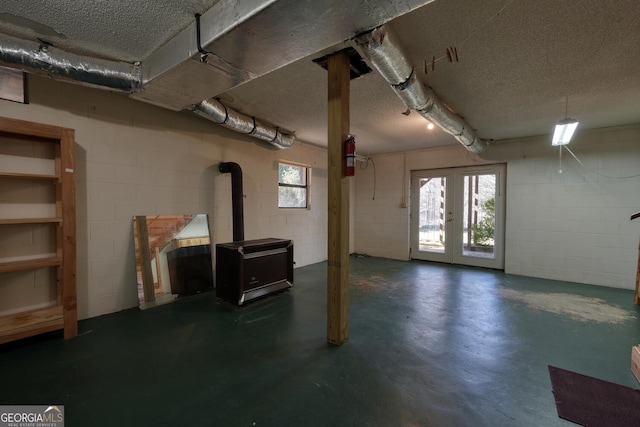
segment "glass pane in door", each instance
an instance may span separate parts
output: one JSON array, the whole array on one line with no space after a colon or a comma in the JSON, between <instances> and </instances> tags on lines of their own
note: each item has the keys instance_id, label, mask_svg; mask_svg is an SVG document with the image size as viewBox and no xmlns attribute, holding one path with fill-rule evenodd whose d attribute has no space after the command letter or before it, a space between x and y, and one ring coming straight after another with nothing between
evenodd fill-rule
<instances>
[{"instance_id":1,"label":"glass pane in door","mask_svg":"<svg viewBox=\"0 0 640 427\"><path fill-rule=\"evenodd\" d=\"M462 240L462 256L491 259L495 258L495 246L496 185L496 174L474 174L464 176Z\"/></svg>"},{"instance_id":2,"label":"glass pane in door","mask_svg":"<svg viewBox=\"0 0 640 427\"><path fill-rule=\"evenodd\" d=\"M420 179L418 183L419 185L419 210L418 214L419 218L418 228L419 234L419 250L427 252L445 253L445 214L447 207L445 206L446 200L446 177L430 177Z\"/></svg>"}]
</instances>

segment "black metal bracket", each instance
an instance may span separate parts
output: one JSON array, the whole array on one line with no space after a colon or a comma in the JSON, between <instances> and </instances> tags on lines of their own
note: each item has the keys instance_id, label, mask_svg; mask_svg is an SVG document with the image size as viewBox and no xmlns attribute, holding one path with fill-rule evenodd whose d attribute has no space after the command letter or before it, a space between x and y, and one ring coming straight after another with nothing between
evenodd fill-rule
<instances>
[{"instance_id":1,"label":"black metal bracket","mask_svg":"<svg viewBox=\"0 0 640 427\"><path fill-rule=\"evenodd\" d=\"M200 21L201 13L200 15L199 13L195 15L196 21L196 28L197 44L197 48L198 50L201 54L201 61L206 63L207 61L207 56L212 53L204 49L201 45L201 30Z\"/></svg>"}]
</instances>

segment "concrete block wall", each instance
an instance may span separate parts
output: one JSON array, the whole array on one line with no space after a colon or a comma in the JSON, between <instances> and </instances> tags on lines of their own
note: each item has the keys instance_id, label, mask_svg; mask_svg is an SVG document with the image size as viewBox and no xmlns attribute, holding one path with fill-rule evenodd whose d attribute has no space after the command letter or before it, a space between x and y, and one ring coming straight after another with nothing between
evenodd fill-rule
<instances>
[{"instance_id":1,"label":"concrete block wall","mask_svg":"<svg viewBox=\"0 0 640 427\"><path fill-rule=\"evenodd\" d=\"M236 161L243 169L245 201L245 239L269 237L292 238L294 242L296 267L326 260L326 151L300 143L287 150L272 149L258 141L231 131L185 112L173 112L129 99L125 95L53 81L30 75L30 105L0 101L0 115L7 117L73 128L76 132L78 300L79 318L83 319L138 306L137 298L132 218L137 215L208 213L213 244L232 240L230 176L218 173L217 164L222 161ZM283 210L277 208L278 159L294 161L312 166L311 210Z\"/></svg>"},{"instance_id":2,"label":"concrete block wall","mask_svg":"<svg viewBox=\"0 0 640 427\"><path fill-rule=\"evenodd\" d=\"M407 188L404 181L405 176L401 173L404 167L404 155L391 155L377 156L368 164L359 162L356 171L355 210L354 216L355 244L354 251L358 253L395 259L408 259L409 254L408 241L409 236Z\"/></svg>"},{"instance_id":3,"label":"concrete block wall","mask_svg":"<svg viewBox=\"0 0 640 427\"><path fill-rule=\"evenodd\" d=\"M640 223L630 221L631 214L640 210L640 125L579 132L568 147L587 167L582 166L564 149L561 169L557 147L550 147L546 138L535 138L521 144L518 154L507 143L497 148L508 161L507 186L506 271L515 274L621 288L633 289L635 285L638 243L640 236ZM615 179L633 175L637 177L625 179Z\"/></svg>"},{"instance_id":4,"label":"concrete block wall","mask_svg":"<svg viewBox=\"0 0 640 427\"><path fill-rule=\"evenodd\" d=\"M374 156L378 183L385 182L376 189L376 201L371 200L373 170L358 171L356 178L355 237L355 251L397 259L409 259L409 210L398 206L403 192L409 192L411 170L447 168L495 163L507 163L505 271L514 274L629 289L634 288L640 233L640 221L629 221L630 214L640 211L640 178L614 179L601 176L621 177L640 174L640 124L597 130L578 130L569 147L590 170L583 167L565 151L563 157L563 173L558 173L559 166L558 147L550 147L550 135L496 143L480 156L471 155L461 146L455 146ZM385 215L392 220L384 222Z\"/></svg>"},{"instance_id":5,"label":"concrete block wall","mask_svg":"<svg viewBox=\"0 0 640 427\"><path fill-rule=\"evenodd\" d=\"M355 209L354 227L356 232L355 241L355 252L369 255L402 260L409 260L410 234L410 182L412 170L433 169L466 166L470 164L479 164L492 163L471 156L461 145L456 146L415 151L405 153L399 152L372 156L375 167L375 200L373 199L374 181L374 168L372 163L365 169L356 168Z\"/></svg>"},{"instance_id":6,"label":"concrete block wall","mask_svg":"<svg viewBox=\"0 0 640 427\"><path fill-rule=\"evenodd\" d=\"M223 161L237 161L243 169L243 181L245 236L246 240L272 237L287 238L294 240L294 255L296 267L302 266L321 261L326 260L327 222L327 191L326 170L327 160L326 151L308 146L298 146L284 151L266 149L255 144L240 143L252 149L238 160L228 155ZM309 194L310 207L306 209L278 209L278 164L279 160L286 160L311 166L311 174ZM214 235L217 242L225 242L232 241L231 188L231 175L217 173L214 179L216 191L214 195L215 212L214 217Z\"/></svg>"}]
</instances>

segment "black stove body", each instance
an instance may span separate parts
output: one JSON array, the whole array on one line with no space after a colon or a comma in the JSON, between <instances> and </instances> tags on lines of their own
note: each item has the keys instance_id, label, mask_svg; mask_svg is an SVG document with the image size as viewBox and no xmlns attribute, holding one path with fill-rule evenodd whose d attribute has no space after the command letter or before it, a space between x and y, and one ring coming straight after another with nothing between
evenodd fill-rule
<instances>
[{"instance_id":1,"label":"black stove body","mask_svg":"<svg viewBox=\"0 0 640 427\"><path fill-rule=\"evenodd\" d=\"M216 296L226 301L240 306L252 300L288 289L293 286L293 244L291 240L272 238L216 244Z\"/></svg>"}]
</instances>

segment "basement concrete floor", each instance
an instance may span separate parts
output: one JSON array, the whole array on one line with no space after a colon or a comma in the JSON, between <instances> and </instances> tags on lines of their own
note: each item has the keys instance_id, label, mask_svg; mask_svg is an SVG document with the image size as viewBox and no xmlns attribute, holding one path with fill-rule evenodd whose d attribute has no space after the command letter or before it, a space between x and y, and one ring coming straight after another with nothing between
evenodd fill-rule
<instances>
[{"instance_id":1,"label":"basement concrete floor","mask_svg":"<svg viewBox=\"0 0 640 427\"><path fill-rule=\"evenodd\" d=\"M238 310L218 303L211 292L144 311L129 310L80 322L80 336L64 342L58 332L0 346L0 404L64 404L68 426L552 426L575 425L557 417L547 369L548 364L636 388L638 383L630 371L631 346L640 343L640 317L631 291L619 290L509 275L502 272L438 264L351 257L351 300L350 341L339 348L326 344L326 263L295 269L295 288Z\"/></svg>"}]
</instances>

